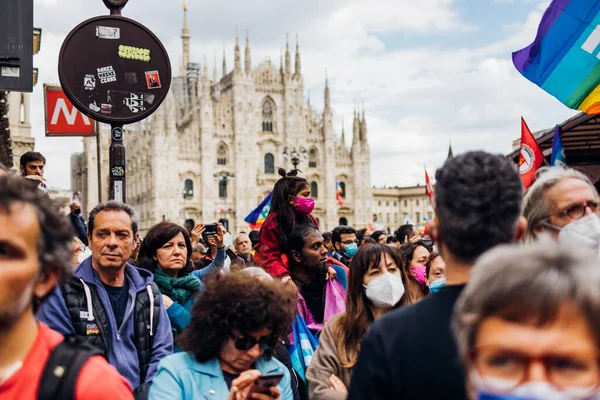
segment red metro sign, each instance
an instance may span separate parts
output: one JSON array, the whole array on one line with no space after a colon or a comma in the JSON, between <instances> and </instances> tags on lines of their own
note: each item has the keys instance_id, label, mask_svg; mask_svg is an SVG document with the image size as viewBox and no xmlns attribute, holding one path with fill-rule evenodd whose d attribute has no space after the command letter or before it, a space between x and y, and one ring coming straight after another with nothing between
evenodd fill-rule
<instances>
[{"instance_id":1,"label":"red metro sign","mask_svg":"<svg viewBox=\"0 0 600 400\"><path fill-rule=\"evenodd\" d=\"M66 96L60 85L52 85L44 84L44 95L46 136L91 136L95 135L95 121L78 111Z\"/></svg>"}]
</instances>

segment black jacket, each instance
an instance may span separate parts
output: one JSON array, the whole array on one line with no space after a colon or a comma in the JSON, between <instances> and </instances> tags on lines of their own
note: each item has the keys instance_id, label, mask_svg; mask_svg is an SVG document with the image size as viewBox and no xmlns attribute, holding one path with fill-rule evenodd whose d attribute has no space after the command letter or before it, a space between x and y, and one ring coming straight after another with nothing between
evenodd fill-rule
<instances>
[{"instance_id":1,"label":"black jacket","mask_svg":"<svg viewBox=\"0 0 600 400\"><path fill-rule=\"evenodd\" d=\"M76 236L87 246L88 246L87 232L84 220L80 215L76 215L70 212L69 216Z\"/></svg>"},{"instance_id":2,"label":"black jacket","mask_svg":"<svg viewBox=\"0 0 600 400\"><path fill-rule=\"evenodd\" d=\"M412 400L459 400L466 399L465 380L450 327L453 308L465 285L442 288L438 293L429 295L416 304L390 312L374 323L362 342L359 358L354 370L349 392L348 400L387 400L391 399Z\"/></svg>"}]
</instances>

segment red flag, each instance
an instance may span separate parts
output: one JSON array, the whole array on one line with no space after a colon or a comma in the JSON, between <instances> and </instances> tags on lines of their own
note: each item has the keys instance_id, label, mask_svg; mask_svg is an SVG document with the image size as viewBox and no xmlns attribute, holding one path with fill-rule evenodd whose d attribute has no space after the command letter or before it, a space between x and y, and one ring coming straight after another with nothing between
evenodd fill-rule
<instances>
[{"instance_id":1,"label":"red flag","mask_svg":"<svg viewBox=\"0 0 600 400\"><path fill-rule=\"evenodd\" d=\"M544 161L544 156L536 140L532 134L523 118L521 118L522 131L521 138L521 143L519 163L519 171L526 190L534 181L536 172L540 168Z\"/></svg>"},{"instance_id":2,"label":"red flag","mask_svg":"<svg viewBox=\"0 0 600 400\"><path fill-rule=\"evenodd\" d=\"M435 208L434 201L434 193L431 184L429 176L426 169L425 170L425 177L426 187L425 185L426 194L428 197L432 208Z\"/></svg>"}]
</instances>

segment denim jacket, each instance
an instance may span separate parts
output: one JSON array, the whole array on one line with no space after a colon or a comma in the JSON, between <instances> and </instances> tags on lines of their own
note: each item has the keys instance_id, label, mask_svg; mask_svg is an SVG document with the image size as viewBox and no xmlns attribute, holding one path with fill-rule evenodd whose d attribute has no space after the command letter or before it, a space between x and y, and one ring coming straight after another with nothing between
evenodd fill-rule
<instances>
[{"instance_id":1,"label":"denim jacket","mask_svg":"<svg viewBox=\"0 0 600 400\"><path fill-rule=\"evenodd\" d=\"M182 352L164 358L159 365L150 390L149 400L177 399L182 400L226 400L229 394L229 390L223 375L219 361L216 357L204 363L198 363L191 353ZM278 386L281 391L281 400L293 400L289 370L281 363L275 359L268 360L261 355L254 367L263 374L281 373L285 374Z\"/></svg>"}]
</instances>

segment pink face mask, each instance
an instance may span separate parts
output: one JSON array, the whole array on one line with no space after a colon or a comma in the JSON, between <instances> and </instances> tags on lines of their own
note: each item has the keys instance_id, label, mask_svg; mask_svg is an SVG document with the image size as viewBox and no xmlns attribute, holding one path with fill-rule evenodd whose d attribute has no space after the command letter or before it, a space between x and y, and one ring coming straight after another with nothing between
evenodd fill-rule
<instances>
[{"instance_id":1,"label":"pink face mask","mask_svg":"<svg viewBox=\"0 0 600 400\"><path fill-rule=\"evenodd\" d=\"M302 215L308 215L313 211L315 206L315 202L314 198L295 197L295 205L294 205L296 212L297 212Z\"/></svg>"},{"instance_id":2,"label":"pink face mask","mask_svg":"<svg viewBox=\"0 0 600 400\"><path fill-rule=\"evenodd\" d=\"M426 283L426 266L412 266L410 267L411 271L414 275L414 277L420 284L425 285Z\"/></svg>"}]
</instances>

